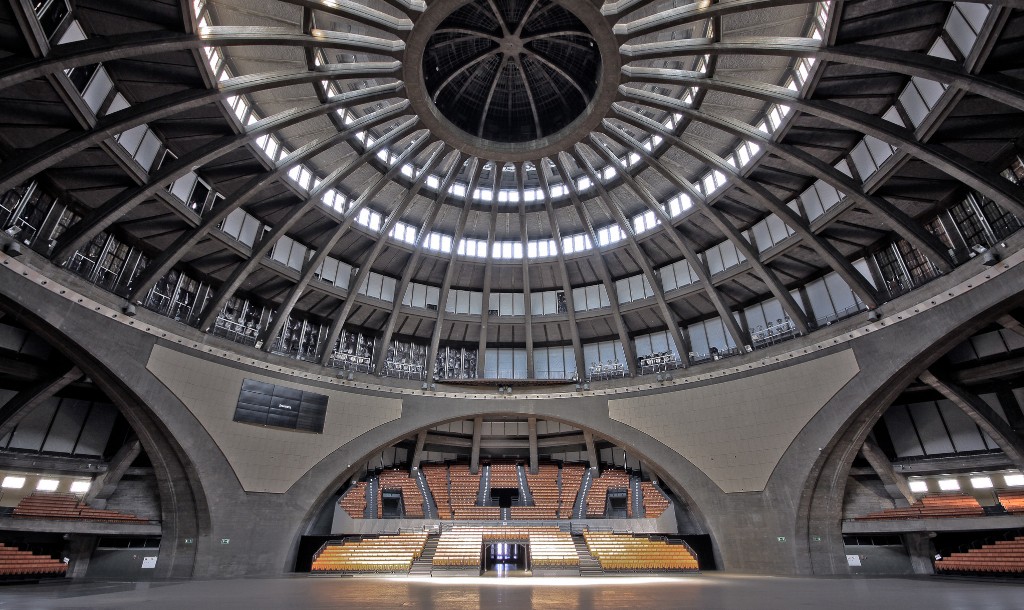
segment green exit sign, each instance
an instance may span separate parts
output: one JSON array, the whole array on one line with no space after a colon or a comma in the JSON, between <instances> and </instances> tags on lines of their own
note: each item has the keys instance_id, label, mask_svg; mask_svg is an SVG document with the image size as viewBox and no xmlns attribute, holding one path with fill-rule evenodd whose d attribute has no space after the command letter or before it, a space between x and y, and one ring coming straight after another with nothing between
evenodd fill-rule
<instances>
[{"instance_id":1,"label":"green exit sign","mask_svg":"<svg viewBox=\"0 0 1024 610\"><path fill-rule=\"evenodd\" d=\"M778 536L777 539L778 542L784 542L786 541L786 537L784 536Z\"/></svg>"},{"instance_id":2,"label":"green exit sign","mask_svg":"<svg viewBox=\"0 0 1024 610\"><path fill-rule=\"evenodd\" d=\"M819 536L812 536L812 541L817 542L821 542L822 540L823 539Z\"/></svg>"}]
</instances>

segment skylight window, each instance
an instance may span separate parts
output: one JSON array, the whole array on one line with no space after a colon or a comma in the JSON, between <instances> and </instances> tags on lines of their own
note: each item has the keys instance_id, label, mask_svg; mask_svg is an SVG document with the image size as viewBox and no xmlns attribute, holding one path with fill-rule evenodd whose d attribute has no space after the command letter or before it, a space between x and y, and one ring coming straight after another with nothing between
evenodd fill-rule
<instances>
[{"instance_id":1,"label":"skylight window","mask_svg":"<svg viewBox=\"0 0 1024 610\"><path fill-rule=\"evenodd\" d=\"M59 486L59 480L53 479L40 479L36 486L36 490L41 491L56 491Z\"/></svg>"},{"instance_id":2,"label":"skylight window","mask_svg":"<svg viewBox=\"0 0 1024 610\"><path fill-rule=\"evenodd\" d=\"M8 489L20 489L24 487L26 481L26 477L9 475L5 476L0 487Z\"/></svg>"},{"instance_id":3,"label":"skylight window","mask_svg":"<svg viewBox=\"0 0 1024 610\"><path fill-rule=\"evenodd\" d=\"M980 476L976 477L971 477L971 484L974 489L989 489L993 487L993 484L991 478L987 476Z\"/></svg>"}]
</instances>

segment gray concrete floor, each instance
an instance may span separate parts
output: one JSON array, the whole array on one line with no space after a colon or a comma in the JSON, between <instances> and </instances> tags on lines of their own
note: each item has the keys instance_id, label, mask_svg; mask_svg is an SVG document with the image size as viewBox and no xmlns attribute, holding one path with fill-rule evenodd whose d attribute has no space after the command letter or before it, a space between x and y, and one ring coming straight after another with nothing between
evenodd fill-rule
<instances>
[{"instance_id":1,"label":"gray concrete floor","mask_svg":"<svg viewBox=\"0 0 1024 610\"><path fill-rule=\"evenodd\" d=\"M120 608L218 610L278 608L419 608L445 610L488 608L535 608L561 610L580 608L636 609L649 608L667 609L696 608L703 610L734 609L897 610L1019 610L1024 607L1024 584L962 580L881 578L797 578L708 574L675 578L611 578L477 579L435 578L431 580L359 578L347 579L301 577L164 583L89 583L0 586L0 607L27 610L48 608Z\"/></svg>"}]
</instances>

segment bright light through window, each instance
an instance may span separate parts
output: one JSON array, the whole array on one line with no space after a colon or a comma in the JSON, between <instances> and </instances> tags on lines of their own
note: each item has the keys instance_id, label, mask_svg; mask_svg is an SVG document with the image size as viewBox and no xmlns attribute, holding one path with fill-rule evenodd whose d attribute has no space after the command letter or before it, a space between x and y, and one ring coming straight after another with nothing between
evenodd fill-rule
<instances>
[{"instance_id":1,"label":"bright light through window","mask_svg":"<svg viewBox=\"0 0 1024 610\"><path fill-rule=\"evenodd\" d=\"M922 493L928 491L928 487L926 481L922 480L913 480L909 481L910 491L917 493Z\"/></svg>"},{"instance_id":2,"label":"bright light through window","mask_svg":"<svg viewBox=\"0 0 1024 610\"><path fill-rule=\"evenodd\" d=\"M59 481L54 479L41 479L37 484L36 489L40 491L56 491L59 485Z\"/></svg>"},{"instance_id":3,"label":"bright light through window","mask_svg":"<svg viewBox=\"0 0 1024 610\"><path fill-rule=\"evenodd\" d=\"M944 491L952 491L959 490L960 486L959 482L955 479L939 479L939 485L940 489Z\"/></svg>"},{"instance_id":4,"label":"bright light through window","mask_svg":"<svg viewBox=\"0 0 1024 610\"><path fill-rule=\"evenodd\" d=\"M1007 486L1024 486L1024 474L1015 474L1011 475L1004 475L1004 481Z\"/></svg>"},{"instance_id":5,"label":"bright light through window","mask_svg":"<svg viewBox=\"0 0 1024 610\"><path fill-rule=\"evenodd\" d=\"M91 486L91 481L81 480L83 481L74 481L71 483L70 490L71 493L87 493Z\"/></svg>"},{"instance_id":6,"label":"bright light through window","mask_svg":"<svg viewBox=\"0 0 1024 610\"><path fill-rule=\"evenodd\" d=\"M971 477L971 483L972 487L976 489L988 489L993 487L993 485L990 477L984 476L979 477Z\"/></svg>"},{"instance_id":7,"label":"bright light through window","mask_svg":"<svg viewBox=\"0 0 1024 610\"><path fill-rule=\"evenodd\" d=\"M10 489L19 489L23 487L26 481L25 477L13 476L5 476L2 482L2 487Z\"/></svg>"}]
</instances>

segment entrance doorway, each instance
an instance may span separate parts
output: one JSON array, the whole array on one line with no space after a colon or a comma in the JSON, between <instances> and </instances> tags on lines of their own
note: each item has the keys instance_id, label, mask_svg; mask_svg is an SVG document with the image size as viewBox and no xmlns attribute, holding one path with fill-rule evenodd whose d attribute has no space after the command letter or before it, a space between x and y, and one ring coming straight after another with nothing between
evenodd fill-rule
<instances>
[{"instance_id":1,"label":"entrance doorway","mask_svg":"<svg viewBox=\"0 0 1024 610\"><path fill-rule=\"evenodd\" d=\"M518 503L519 497L519 492L518 488L491 488L490 492L492 502L495 500L500 508L508 508Z\"/></svg>"},{"instance_id":2,"label":"entrance doorway","mask_svg":"<svg viewBox=\"0 0 1024 610\"><path fill-rule=\"evenodd\" d=\"M508 542L487 543L484 550L483 570L485 576L507 577L514 576L525 576L529 574L528 555L528 544Z\"/></svg>"}]
</instances>

